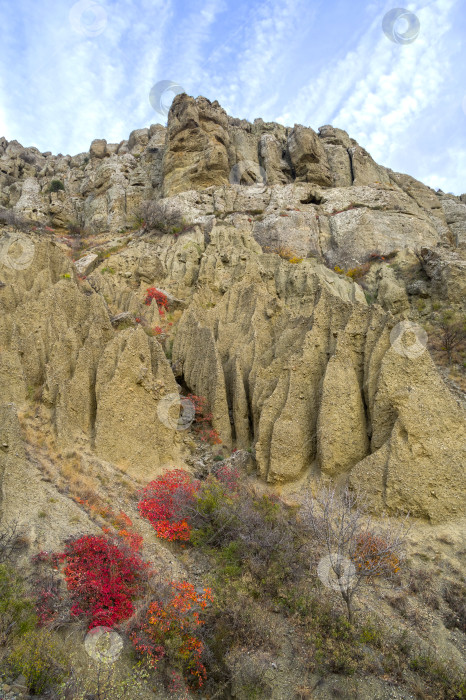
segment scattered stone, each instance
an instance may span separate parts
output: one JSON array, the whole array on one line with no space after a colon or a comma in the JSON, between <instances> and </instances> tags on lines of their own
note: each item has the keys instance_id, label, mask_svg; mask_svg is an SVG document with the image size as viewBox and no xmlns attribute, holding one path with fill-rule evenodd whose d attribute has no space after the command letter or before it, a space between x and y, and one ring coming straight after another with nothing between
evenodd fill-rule
<instances>
[{"instance_id":1,"label":"scattered stone","mask_svg":"<svg viewBox=\"0 0 466 700\"><path fill-rule=\"evenodd\" d=\"M73 263L79 275L86 275L92 271L95 267L97 263L98 259L98 254L90 253L80 258Z\"/></svg>"},{"instance_id":2,"label":"scattered stone","mask_svg":"<svg viewBox=\"0 0 466 700\"><path fill-rule=\"evenodd\" d=\"M120 324L125 323L131 322L132 326L136 326L135 318L133 313L129 312L123 312L111 318L111 322L114 327L118 327Z\"/></svg>"},{"instance_id":3,"label":"scattered stone","mask_svg":"<svg viewBox=\"0 0 466 700\"><path fill-rule=\"evenodd\" d=\"M423 280L417 280L406 286L406 290L409 295L418 296L422 298L429 298L429 291L427 283Z\"/></svg>"}]
</instances>

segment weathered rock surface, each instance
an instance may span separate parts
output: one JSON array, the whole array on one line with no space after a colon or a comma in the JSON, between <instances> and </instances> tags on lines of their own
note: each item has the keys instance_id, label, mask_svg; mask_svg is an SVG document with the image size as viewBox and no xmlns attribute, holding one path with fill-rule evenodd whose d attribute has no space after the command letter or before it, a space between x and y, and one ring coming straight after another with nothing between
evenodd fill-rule
<instances>
[{"instance_id":1,"label":"weathered rock surface","mask_svg":"<svg viewBox=\"0 0 466 700\"><path fill-rule=\"evenodd\" d=\"M17 408L15 403L2 403L0 405L0 525L2 529L16 523L18 533L24 533L28 538L30 544L39 550L52 551L60 547L62 537L76 535L84 530L91 533L99 530L82 510L73 501L58 492L53 485L44 481L43 476L36 464L26 456L23 436L17 415ZM53 503L53 528L51 524L51 499Z\"/></svg>"},{"instance_id":2,"label":"weathered rock surface","mask_svg":"<svg viewBox=\"0 0 466 700\"><path fill-rule=\"evenodd\" d=\"M176 392L176 383L167 360L157 341L147 336L141 328L124 330L117 334L112 327L108 306L100 294L87 295L74 278L69 261L54 243L35 241L33 263L25 270L5 270L3 274L6 284L0 291L0 348L0 391L3 403L12 402L23 403L29 387L42 387L42 399L50 414L50 421L61 446L92 444L103 459L111 459L123 469L148 478L158 473L178 453L175 430L158 419L157 407L161 397Z\"/></svg>"},{"instance_id":3,"label":"weathered rock surface","mask_svg":"<svg viewBox=\"0 0 466 700\"><path fill-rule=\"evenodd\" d=\"M453 234L456 246L466 248L466 203L465 203L450 195L441 198L441 202L442 208L445 214L445 218L448 225Z\"/></svg>"},{"instance_id":4,"label":"weathered rock surface","mask_svg":"<svg viewBox=\"0 0 466 700\"><path fill-rule=\"evenodd\" d=\"M10 207L30 218L62 228L74 222L85 228L116 231L132 226L137 209L143 200L185 194L191 206L186 211L193 219L197 207L201 217L238 212L262 212L262 221L254 220L253 225L262 246L295 246L298 255L319 254L331 265L359 266L370 251L375 250L385 254L400 248L432 247L441 242L464 246L466 207L460 198L436 192L407 175L396 173L375 163L369 154L343 130L327 125L319 128L318 133L305 126L286 127L258 119L251 123L228 116L218 103L202 97L195 99L184 94L176 96L169 114L168 128L158 125L133 131L127 141L109 145L104 138L93 140L89 152L72 156L54 156L3 138L0 154L0 205ZM63 181L64 190L48 192L52 179ZM287 210L295 210L287 215L292 221L283 220Z\"/></svg>"},{"instance_id":5,"label":"weathered rock surface","mask_svg":"<svg viewBox=\"0 0 466 700\"><path fill-rule=\"evenodd\" d=\"M184 444L176 427L179 386L207 398L223 447L252 451L253 469L268 483L276 486L310 477L362 487L375 509L405 509L433 521L457 516L464 507L464 411L441 378L422 342L406 349L404 319L412 318L413 302L439 300L460 310L465 298L464 200L432 190L413 178L382 167L344 131L325 125L318 130L231 118L215 101L178 95L170 111L168 125L135 130L118 145L95 139L88 153L59 157L0 138L0 205L39 223L50 223L62 232L71 223L108 235L109 258L103 259L97 246L72 264L58 238L18 233L7 227L0 240L0 406L25 406L32 389L42 389L41 410L60 446L84 446L133 476L147 481L168 467L184 463ZM141 201L160 198L186 221L171 234L148 230L135 220ZM163 322L156 304L143 304L149 285L164 291L174 323L164 347L147 331ZM344 273L370 263L364 289ZM48 191L53 179L61 180L65 190ZM132 227L131 240L116 235Z\"/></svg>"},{"instance_id":6,"label":"weathered rock surface","mask_svg":"<svg viewBox=\"0 0 466 700\"><path fill-rule=\"evenodd\" d=\"M420 255L421 263L430 281L433 291L437 297L452 305L457 305L465 311L466 305L466 257L462 255L460 250L453 250L443 247L432 248L421 248Z\"/></svg>"},{"instance_id":7,"label":"weathered rock surface","mask_svg":"<svg viewBox=\"0 0 466 700\"><path fill-rule=\"evenodd\" d=\"M436 371L428 353L401 356L392 346L384 353L379 371L376 393L372 405L372 453L351 469L350 484L361 485L376 506L384 506L393 511L406 509L407 504L412 515L430 518L434 521L443 519L447 516L461 515L464 511L466 494L464 471L466 460L466 435L464 414Z\"/></svg>"}]
</instances>

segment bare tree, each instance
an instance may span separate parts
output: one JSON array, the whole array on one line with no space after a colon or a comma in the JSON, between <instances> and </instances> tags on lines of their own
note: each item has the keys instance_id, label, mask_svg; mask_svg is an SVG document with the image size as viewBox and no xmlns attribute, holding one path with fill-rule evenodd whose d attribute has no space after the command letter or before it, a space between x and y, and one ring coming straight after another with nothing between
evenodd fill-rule
<instances>
[{"instance_id":1,"label":"bare tree","mask_svg":"<svg viewBox=\"0 0 466 700\"><path fill-rule=\"evenodd\" d=\"M367 512L367 507L360 496L346 488L340 495L334 488L322 489L316 497L309 496L305 501L300 512L300 519L304 526L310 530L320 548L320 554L324 549L325 554L320 560L317 567L317 573L323 584L340 594L346 605L349 623L354 620L354 596L364 582L375 581L395 582L404 557L404 547L408 530L408 515L400 522L394 523L383 517L382 522L374 520Z\"/></svg>"},{"instance_id":2,"label":"bare tree","mask_svg":"<svg viewBox=\"0 0 466 700\"><path fill-rule=\"evenodd\" d=\"M0 211L0 223L13 228L17 231L26 231L29 227L29 222L25 218L18 214L12 209L4 209Z\"/></svg>"},{"instance_id":3,"label":"bare tree","mask_svg":"<svg viewBox=\"0 0 466 700\"><path fill-rule=\"evenodd\" d=\"M24 531L19 531L18 521L14 521L4 527L0 532L0 564L10 560L13 555L28 546L28 539Z\"/></svg>"},{"instance_id":4,"label":"bare tree","mask_svg":"<svg viewBox=\"0 0 466 700\"><path fill-rule=\"evenodd\" d=\"M154 200L145 200L140 206L136 216L142 227L146 230L156 230L164 234L171 233L178 233L184 228L185 224L182 214L180 210L168 205L168 203Z\"/></svg>"},{"instance_id":5,"label":"bare tree","mask_svg":"<svg viewBox=\"0 0 466 700\"><path fill-rule=\"evenodd\" d=\"M448 317L444 317L440 322L439 327L439 338L441 349L447 353L449 365L451 364L454 351L460 347L466 340L466 323Z\"/></svg>"}]
</instances>

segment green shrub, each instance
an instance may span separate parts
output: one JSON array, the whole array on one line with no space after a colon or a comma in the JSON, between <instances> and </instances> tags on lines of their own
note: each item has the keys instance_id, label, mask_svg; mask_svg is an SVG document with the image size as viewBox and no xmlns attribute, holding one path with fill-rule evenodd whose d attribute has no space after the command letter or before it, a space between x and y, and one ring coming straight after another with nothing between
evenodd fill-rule
<instances>
[{"instance_id":1,"label":"green shrub","mask_svg":"<svg viewBox=\"0 0 466 700\"><path fill-rule=\"evenodd\" d=\"M344 615L337 614L332 608L331 603L320 596L316 596L310 603L310 612L305 620L308 632L306 636L309 644L309 651L310 671L319 673L323 671L347 675L354 675L362 659L360 644L355 638L350 624Z\"/></svg>"},{"instance_id":2,"label":"green shrub","mask_svg":"<svg viewBox=\"0 0 466 700\"><path fill-rule=\"evenodd\" d=\"M409 662L409 668L419 674L425 681L430 691L435 693L436 698L448 700L463 700L466 696L466 680L462 679L459 670L453 665L449 664L447 665L435 659L427 654L421 654L411 658Z\"/></svg>"},{"instance_id":3,"label":"green shrub","mask_svg":"<svg viewBox=\"0 0 466 700\"><path fill-rule=\"evenodd\" d=\"M67 657L63 651L63 643L57 635L43 628L29 630L16 642L6 658L6 667L11 676L24 675L30 693L40 694L64 681L69 674L69 663Z\"/></svg>"},{"instance_id":4,"label":"green shrub","mask_svg":"<svg viewBox=\"0 0 466 700\"><path fill-rule=\"evenodd\" d=\"M48 189L49 192L57 192L61 190L65 190L65 188L63 182L55 179L51 181L51 182Z\"/></svg>"},{"instance_id":5,"label":"green shrub","mask_svg":"<svg viewBox=\"0 0 466 700\"><path fill-rule=\"evenodd\" d=\"M374 624L369 622L364 625L361 629L359 635L359 641L364 644L371 644L375 646L381 646L382 642L382 634L381 629Z\"/></svg>"},{"instance_id":6,"label":"green shrub","mask_svg":"<svg viewBox=\"0 0 466 700\"><path fill-rule=\"evenodd\" d=\"M0 566L0 647L6 644L12 639L18 637L24 634L35 627L37 621L32 600L26 595L23 581L11 566L4 564Z\"/></svg>"},{"instance_id":7,"label":"green shrub","mask_svg":"<svg viewBox=\"0 0 466 700\"><path fill-rule=\"evenodd\" d=\"M196 546L207 546L221 548L235 538L234 533L235 521L237 517L235 513L233 501L226 492L226 488L216 478L211 478L204 485L197 501L193 521L194 528L190 539Z\"/></svg>"},{"instance_id":8,"label":"green shrub","mask_svg":"<svg viewBox=\"0 0 466 700\"><path fill-rule=\"evenodd\" d=\"M240 482L232 488L211 476L202 485L194 510L189 514L192 524L191 542L194 546L201 547L211 556L214 574L220 585L246 576L248 592L253 599L263 599L267 596L275 599L286 585L293 586L295 581L306 571L308 564L304 563L298 534L289 523L290 511L279 500L267 495L257 496Z\"/></svg>"}]
</instances>

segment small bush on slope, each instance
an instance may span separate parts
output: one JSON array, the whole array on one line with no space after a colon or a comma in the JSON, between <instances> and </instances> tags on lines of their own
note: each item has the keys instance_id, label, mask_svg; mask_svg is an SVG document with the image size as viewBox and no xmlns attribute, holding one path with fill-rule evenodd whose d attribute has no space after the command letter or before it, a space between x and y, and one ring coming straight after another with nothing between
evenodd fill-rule
<instances>
[{"instance_id":1,"label":"small bush on slope","mask_svg":"<svg viewBox=\"0 0 466 700\"><path fill-rule=\"evenodd\" d=\"M187 541L190 537L191 529L187 519L181 514L194 505L198 482L191 477L188 473L182 470L171 470L148 484L141 492L142 498L138 504L138 508L142 516L152 524L158 536L163 539Z\"/></svg>"},{"instance_id":2,"label":"small bush on slope","mask_svg":"<svg viewBox=\"0 0 466 700\"><path fill-rule=\"evenodd\" d=\"M207 676L205 667L201 660L205 645L195 634L196 628L204 624L200 614L212 600L211 589L205 588L201 593L197 593L193 585L186 581L170 583L162 599L150 603L146 608L141 621L136 627L129 625L130 637L135 647L150 664L155 669L162 663L165 668L166 677L172 684L177 677L185 679L190 687L199 688L203 686Z\"/></svg>"},{"instance_id":3,"label":"small bush on slope","mask_svg":"<svg viewBox=\"0 0 466 700\"><path fill-rule=\"evenodd\" d=\"M63 557L65 565L64 572L72 603L71 611L73 615L86 617L90 628L101 625L112 627L116 623L130 617L134 610L132 601L137 595L142 593L143 584L148 565L142 561L138 554L121 543L113 542L106 538L91 535L67 541Z\"/></svg>"}]
</instances>

